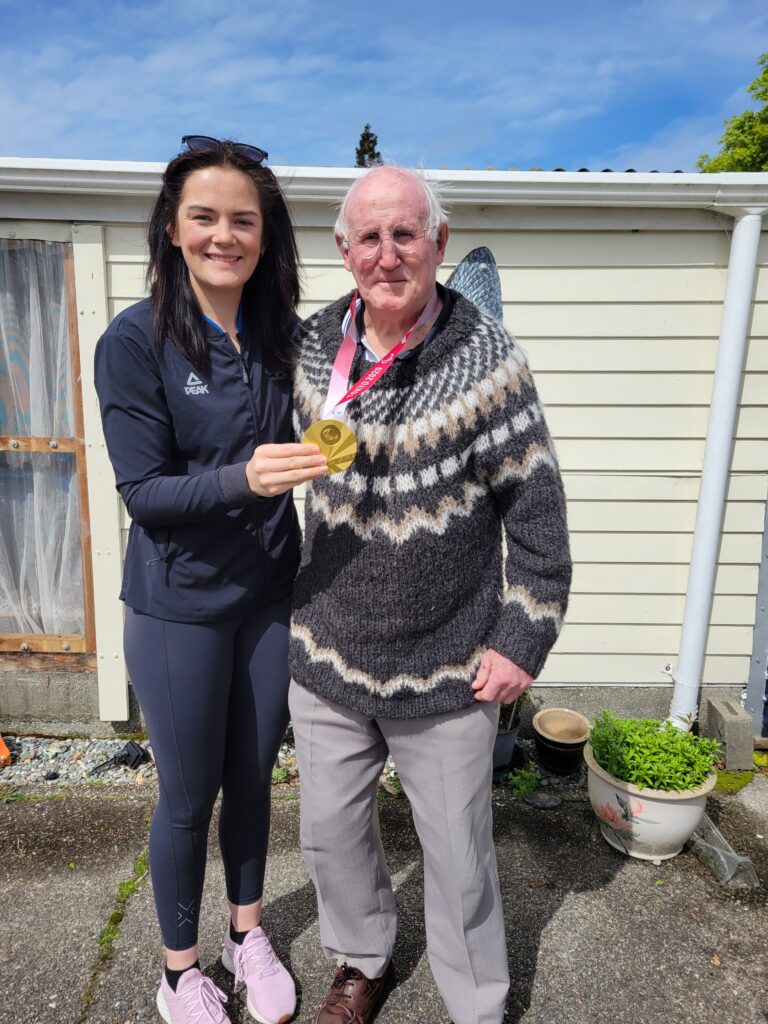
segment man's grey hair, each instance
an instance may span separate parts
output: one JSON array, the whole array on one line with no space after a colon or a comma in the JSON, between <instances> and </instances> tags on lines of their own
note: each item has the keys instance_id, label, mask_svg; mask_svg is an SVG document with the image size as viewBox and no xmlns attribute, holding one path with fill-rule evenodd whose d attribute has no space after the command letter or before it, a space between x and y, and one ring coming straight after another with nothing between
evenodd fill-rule
<instances>
[{"instance_id":1,"label":"man's grey hair","mask_svg":"<svg viewBox=\"0 0 768 1024\"><path fill-rule=\"evenodd\" d=\"M436 242L441 225L447 222L448 218L440 188L438 184L427 180L422 172L392 164L388 164L372 168L353 182L342 200L334 228L334 234L344 239L348 238L349 228L347 217L348 203L356 188L372 174L379 173L384 170L393 170L411 178L422 188L426 199L428 212L426 229L428 237Z\"/></svg>"}]
</instances>

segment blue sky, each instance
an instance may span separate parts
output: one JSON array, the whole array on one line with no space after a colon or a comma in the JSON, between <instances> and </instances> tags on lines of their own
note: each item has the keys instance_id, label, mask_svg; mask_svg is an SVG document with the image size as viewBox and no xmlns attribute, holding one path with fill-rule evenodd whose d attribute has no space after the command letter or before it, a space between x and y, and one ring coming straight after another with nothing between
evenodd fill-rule
<instances>
[{"instance_id":1,"label":"blue sky","mask_svg":"<svg viewBox=\"0 0 768 1024\"><path fill-rule=\"evenodd\" d=\"M350 166L363 123L371 122L385 160L436 168L555 168L694 170L699 154L716 151L724 119L750 105L744 89L758 72L757 57L768 48L768 4L763 0L583 0L448 2L273 0L270 4L241 0L161 0L120 4L104 0L0 0L0 156L166 161L178 151L181 134L198 133L233 137L268 149L272 165Z\"/></svg>"}]
</instances>

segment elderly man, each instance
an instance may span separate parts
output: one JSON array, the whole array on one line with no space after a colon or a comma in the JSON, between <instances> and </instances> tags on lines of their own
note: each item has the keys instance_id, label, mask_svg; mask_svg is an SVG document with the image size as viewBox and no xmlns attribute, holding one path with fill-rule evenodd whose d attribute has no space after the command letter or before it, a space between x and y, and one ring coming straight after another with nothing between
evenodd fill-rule
<instances>
[{"instance_id":1,"label":"elderly man","mask_svg":"<svg viewBox=\"0 0 768 1024\"><path fill-rule=\"evenodd\" d=\"M295 592L290 703L301 781L301 846L317 892L321 939L326 956L338 965L332 985L315 1018L316 1024L366 1024L393 979L392 955L396 926L395 902L379 835L376 798L378 779L390 751L408 799L424 854L426 935L429 963L454 1024L500 1024L509 982L491 816L491 762L500 705L526 690L540 671L564 617L570 578L565 502L556 459L525 356L499 323L435 281L448 241L448 225L437 194L418 173L379 166L356 181L345 198L335 230L336 244L358 290L309 318L300 336L295 398L298 434L329 415L352 429L358 452L349 469L314 481L307 495L305 546ZM338 427L321 427L314 434L343 446ZM345 388L362 379L353 400L344 403ZM507 540L506 564L502 558L502 528Z\"/></svg>"}]
</instances>

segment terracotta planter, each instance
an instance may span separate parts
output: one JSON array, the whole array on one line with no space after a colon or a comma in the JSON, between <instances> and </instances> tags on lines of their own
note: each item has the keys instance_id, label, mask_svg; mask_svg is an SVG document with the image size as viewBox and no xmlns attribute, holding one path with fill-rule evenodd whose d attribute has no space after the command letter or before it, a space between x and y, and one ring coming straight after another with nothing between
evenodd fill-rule
<instances>
[{"instance_id":1,"label":"terracotta planter","mask_svg":"<svg viewBox=\"0 0 768 1024\"><path fill-rule=\"evenodd\" d=\"M714 788L718 774L714 771L703 784L694 790L678 791L665 791L643 788L618 780L602 768L595 760L591 747L587 745L584 750L584 758L588 767L588 788L591 804L598 819L603 836L612 847L630 856L659 863L678 854L699 823L704 813L707 794Z\"/></svg>"},{"instance_id":2,"label":"terracotta planter","mask_svg":"<svg viewBox=\"0 0 768 1024\"><path fill-rule=\"evenodd\" d=\"M580 713L564 708L546 708L537 712L533 718L534 735L537 753L542 766L548 770L560 774L569 774L578 770L582 764L584 747L588 738L591 727L590 722Z\"/></svg>"}]
</instances>

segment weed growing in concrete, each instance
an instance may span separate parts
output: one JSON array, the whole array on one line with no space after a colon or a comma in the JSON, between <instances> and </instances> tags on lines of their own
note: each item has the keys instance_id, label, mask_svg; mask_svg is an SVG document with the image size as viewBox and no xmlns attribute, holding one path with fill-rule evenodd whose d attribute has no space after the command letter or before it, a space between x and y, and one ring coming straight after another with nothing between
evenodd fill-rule
<instances>
[{"instance_id":1,"label":"weed growing in concrete","mask_svg":"<svg viewBox=\"0 0 768 1024\"><path fill-rule=\"evenodd\" d=\"M296 767L276 765L272 770L272 785L289 783L297 777Z\"/></svg>"},{"instance_id":2,"label":"weed growing in concrete","mask_svg":"<svg viewBox=\"0 0 768 1024\"><path fill-rule=\"evenodd\" d=\"M523 798L537 788L541 778L540 773L533 767L530 761L527 767L523 767L515 769L507 774L503 780L505 784L509 786L516 798Z\"/></svg>"},{"instance_id":3,"label":"weed growing in concrete","mask_svg":"<svg viewBox=\"0 0 768 1024\"><path fill-rule=\"evenodd\" d=\"M8 804L17 803L35 803L47 801L60 801L66 798L63 793L53 793L39 794L25 793L18 790L0 791L0 803Z\"/></svg>"},{"instance_id":4,"label":"weed growing in concrete","mask_svg":"<svg viewBox=\"0 0 768 1024\"><path fill-rule=\"evenodd\" d=\"M88 983L82 998L82 1009L77 1024L84 1024L99 975L110 959L113 944L119 935L121 926L128 903L144 881L148 872L148 858L147 851L142 851L135 860L130 878L118 884L117 896L115 909L97 939L99 950Z\"/></svg>"}]
</instances>

